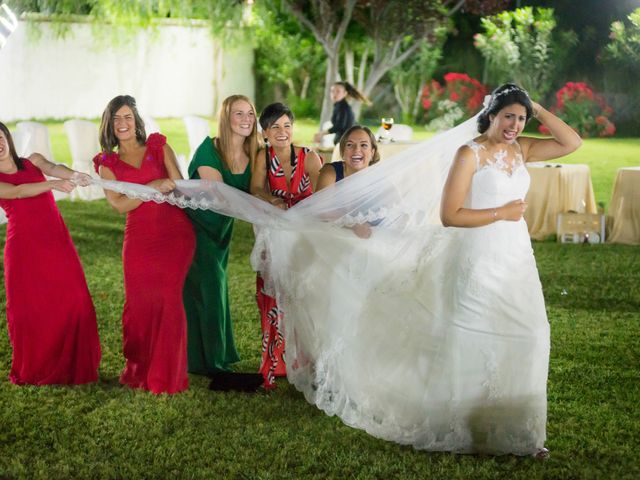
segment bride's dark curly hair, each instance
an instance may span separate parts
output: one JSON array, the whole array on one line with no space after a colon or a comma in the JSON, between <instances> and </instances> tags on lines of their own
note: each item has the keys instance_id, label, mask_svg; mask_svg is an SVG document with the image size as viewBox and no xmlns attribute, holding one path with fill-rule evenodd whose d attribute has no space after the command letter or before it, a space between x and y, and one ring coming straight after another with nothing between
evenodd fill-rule
<instances>
[{"instance_id":1,"label":"bride's dark curly hair","mask_svg":"<svg viewBox=\"0 0 640 480\"><path fill-rule=\"evenodd\" d=\"M492 93L490 103L479 115L477 121L477 128L479 133L483 133L490 127L490 115L494 115L507 106L515 104L519 104L525 107L527 122L533 114L533 109L530 97L526 91L514 83L506 83L496 88Z\"/></svg>"}]
</instances>

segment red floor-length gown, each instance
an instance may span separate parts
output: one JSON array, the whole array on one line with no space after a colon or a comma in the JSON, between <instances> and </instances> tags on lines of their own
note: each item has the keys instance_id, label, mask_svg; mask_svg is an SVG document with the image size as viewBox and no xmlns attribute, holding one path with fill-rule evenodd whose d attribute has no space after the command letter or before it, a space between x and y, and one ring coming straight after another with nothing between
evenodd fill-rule
<instances>
[{"instance_id":1,"label":"red floor-length gown","mask_svg":"<svg viewBox=\"0 0 640 480\"><path fill-rule=\"evenodd\" d=\"M0 205L6 212L8 220L4 258L4 271L8 330L13 352L9 379L16 384L81 384L96 381L98 377L97 371L101 356L95 311L77 252L51 192L46 192L33 197L18 199L0 199ZM27 159L22 159L24 168L12 174L0 173L0 182L17 185L45 181L44 174Z\"/></svg>"},{"instance_id":2,"label":"red floor-length gown","mask_svg":"<svg viewBox=\"0 0 640 480\"><path fill-rule=\"evenodd\" d=\"M121 383L130 387L146 389L154 393L175 393L188 389L186 319L183 304L182 291L186 275L191 262L195 246L194 230L186 214L177 207L164 203L145 202L127 214L123 248L125 299L122 319L123 325L123 348L126 364L120 378ZM146 184L156 179L169 177L164 162L165 137L156 133L148 136L145 153L141 166L136 168L122 161L116 153L100 153L93 159L97 171L100 164L108 167L120 181Z\"/></svg>"}]
</instances>

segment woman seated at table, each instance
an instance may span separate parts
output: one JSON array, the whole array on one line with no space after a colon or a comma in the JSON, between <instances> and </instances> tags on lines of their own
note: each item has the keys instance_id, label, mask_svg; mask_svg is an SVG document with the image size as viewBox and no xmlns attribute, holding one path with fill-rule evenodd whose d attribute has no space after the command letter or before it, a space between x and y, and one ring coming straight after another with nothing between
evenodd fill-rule
<instances>
[{"instance_id":1,"label":"woman seated at table","mask_svg":"<svg viewBox=\"0 0 640 480\"><path fill-rule=\"evenodd\" d=\"M293 147L293 133L294 115L288 107L281 103L272 103L264 109L259 119L267 145L259 153L256 159L251 178L251 193L256 196L280 208L286 209L311 195L316 185L322 163L318 155L307 147ZM262 362L259 370L265 380L264 386L268 389L275 387L275 377L287 375L284 354L284 336L280 327L281 313L277 306L275 298L267 294L262 276L258 271L256 282L256 298L260 312L263 336L262 345Z\"/></svg>"}]
</instances>

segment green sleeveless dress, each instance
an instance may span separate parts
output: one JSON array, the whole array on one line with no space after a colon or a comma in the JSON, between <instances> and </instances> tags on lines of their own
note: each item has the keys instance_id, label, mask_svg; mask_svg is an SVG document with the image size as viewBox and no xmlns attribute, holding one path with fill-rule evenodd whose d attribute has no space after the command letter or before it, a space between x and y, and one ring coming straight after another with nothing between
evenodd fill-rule
<instances>
[{"instance_id":1,"label":"green sleeveless dress","mask_svg":"<svg viewBox=\"0 0 640 480\"><path fill-rule=\"evenodd\" d=\"M195 374L210 375L217 372L230 370L230 364L238 361L239 357L234 342L229 302L227 276L227 266L234 219L211 211L187 209L188 214L194 226L196 235L196 246L193 262L187 276L183 293L184 303L187 319L188 345L188 371ZM212 139L207 137L196 151L188 169L189 179L199 179L198 166L208 166L214 168L222 174L224 183L244 191L249 191L251 171L249 164L243 174L234 174L223 166L221 156L215 147Z\"/></svg>"}]
</instances>

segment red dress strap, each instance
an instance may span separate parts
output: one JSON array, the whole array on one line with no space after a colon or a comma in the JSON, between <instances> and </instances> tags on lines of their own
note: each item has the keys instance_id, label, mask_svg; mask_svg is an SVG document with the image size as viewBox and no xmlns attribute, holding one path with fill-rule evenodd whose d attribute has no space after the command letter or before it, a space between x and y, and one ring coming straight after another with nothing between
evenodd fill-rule
<instances>
[{"instance_id":1,"label":"red dress strap","mask_svg":"<svg viewBox=\"0 0 640 480\"><path fill-rule=\"evenodd\" d=\"M104 166L109 168L113 170L114 166L118 159L118 154L114 152L101 152L94 156L93 161L95 171L99 174L99 167Z\"/></svg>"},{"instance_id":2,"label":"red dress strap","mask_svg":"<svg viewBox=\"0 0 640 480\"><path fill-rule=\"evenodd\" d=\"M167 142L165 136L161 134L156 132L148 136L146 143L147 150L145 158L151 157L161 164L164 164L164 147Z\"/></svg>"}]
</instances>

